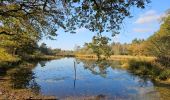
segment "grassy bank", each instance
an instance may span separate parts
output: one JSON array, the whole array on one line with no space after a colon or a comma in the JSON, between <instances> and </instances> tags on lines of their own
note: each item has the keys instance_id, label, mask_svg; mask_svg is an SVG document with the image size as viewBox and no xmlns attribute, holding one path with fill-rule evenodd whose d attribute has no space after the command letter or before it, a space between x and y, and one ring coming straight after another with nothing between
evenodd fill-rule
<instances>
[{"instance_id":1,"label":"grassy bank","mask_svg":"<svg viewBox=\"0 0 170 100\"><path fill-rule=\"evenodd\" d=\"M25 60L51 60L59 58L61 58L61 56L49 55L29 55L31 56L27 56Z\"/></svg>"},{"instance_id":2,"label":"grassy bank","mask_svg":"<svg viewBox=\"0 0 170 100\"><path fill-rule=\"evenodd\" d=\"M147 77L155 81L170 84L170 69L163 66L158 62L157 63L157 58L155 57L139 56L120 55L113 55L108 59L111 61L118 60L122 62L122 64L123 65L119 66L127 70L128 70L134 74L138 75L139 76L144 78ZM98 58L94 55L76 55L76 57L80 59L91 60L95 60Z\"/></svg>"},{"instance_id":3,"label":"grassy bank","mask_svg":"<svg viewBox=\"0 0 170 100\"><path fill-rule=\"evenodd\" d=\"M61 58L61 56L47 55L25 55L27 56L17 57L11 57L10 59L10 57L7 59L4 58L0 60L0 67L5 66L12 66L24 61L27 61L25 62L29 61L33 61L46 60L51 60Z\"/></svg>"},{"instance_id":4,"label":"grassy bank","mask_svg":"<svg viewBox=\"0 0 170 100\"><path fill-rule=\"evenodd\" d=\"M109 56L111 57L107 59L112 60L127 60L136 59L136 60L140 59L144 59L150 61L154 60L155 58L155 57L141 56L137 56L123 55L111 55L113 56ZM75 55L75 57L83 59L95 59L93 60L97 59L97 56L95 55Z\"/></svg>"}]
</instances>

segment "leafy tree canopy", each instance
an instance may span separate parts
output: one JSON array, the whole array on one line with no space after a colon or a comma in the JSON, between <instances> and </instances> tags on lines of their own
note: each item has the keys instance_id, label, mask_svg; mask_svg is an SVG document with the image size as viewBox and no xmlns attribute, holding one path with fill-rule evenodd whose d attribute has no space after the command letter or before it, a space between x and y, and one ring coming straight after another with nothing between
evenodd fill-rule
<instances>
[{"instance_id":1,"label":"leafy tree canopy","mask_svg":"<svg viewBox=\"0 0 170 100\"><path fill-rule=\"evenodd\" d=\"M34 28L36 30L31 30L41 33L40 36L42 36L42 33L46 35L53 36L57 36L56 31L57 31L59 27L61 27L67 31L74 33L74 30L79 27L84 27L92 31L94 31L100 33L106 31L112 31L113 33L118 32L116 31L120 29L120 25L125 17L130 17L130 8L135 6L139 8L144 8L146 3L150 2L150 0L1 0L0 3L0 13L1 23L5 24L6 25L8 23L12 24L13 20L18 19L19 21L23 21L21 25L20 26L20 30L25 30L27 29L27 25L32 27L28 29ZM3 28L4 29L1 29L0 33L7 34L13 34L14 30L8 30L8 31ZM10 18L14 19L12 20L6 20ZM14 26L16 25L12 25L10 27Z\"/></svg>"},{"instance_id":2,"label":"leafy tree canopy","mask_svg":"<svg viewBox=\"0 0 170 100\"><path fill-rule=\"evenodd\" d=\"M5 40L3 43L9 44L14 46L14 50L12 50L15 54L17 48L22 49L17 51L23 51L28 50L33 47L29 45L35 44L36 47L36 42L45 36L53 40L57 35L57 30L60 28L64 29L66 32L75 33L75 29L84 27L89 30L98 34L94 37L92 43L90 43L91 47L96 54L100 57L99 54L102 54L108 57L110 53L108 46L107 47L109 39L101 35L102 32L109 32L113 33L113 37L121 29L120 25L125 17L131 17L130 11L131 7L144 8L146 4L150 2L150 0L0 0L0 32L1 38ZM2 34L8 36L6 40ZM93 48L97 46L97 49ZM15 42L14 44L11 42Z\"/></svg>"},{"instance_id":3,"label":"leafy tree canopy","mask_svg":"<svg viewBox=\"0 0 170 100\"><path fill-rule=\"evenodd\" d=\"M153 35L149 38L147 44L148 42L149 47L148 48L150 51L150 53L156 56L162 57L160 56L166 56L170 57L170 50L169 52L170 48L170 16L168 15L164 20L159 30Z\"/></svg>"},{"instance_id":4,"label":"leafy tree canopy","mask_svg":"<svg viewBox=\"0 0 170 100\"><path fill-rule=\"evenodd\" d=\"M163 21L161 26L159 30L148 39L145 45L146 45L148 52L152 55L156 56L159 63L166 67L169 67L170 65L169 61L170 63L170 13L167 13L166 17L163 18Z\"/></svg>"},{"instance_id":5,"label":"leafy tree canopy","mask_svg":"<svg viewBox=\"0 0 170 100\"><path fill-rule=\"evenodd\" d=\"M111 53L112 55L111 48L108 44L108 43L110 39L108 37L102 36L94 36L92 42L90 43L85 44L94 51L93 52L97 55L97 56L100 61L101 55L105 56L103 57L106 58L110 57Z\"/></svg>"}]
</instances>

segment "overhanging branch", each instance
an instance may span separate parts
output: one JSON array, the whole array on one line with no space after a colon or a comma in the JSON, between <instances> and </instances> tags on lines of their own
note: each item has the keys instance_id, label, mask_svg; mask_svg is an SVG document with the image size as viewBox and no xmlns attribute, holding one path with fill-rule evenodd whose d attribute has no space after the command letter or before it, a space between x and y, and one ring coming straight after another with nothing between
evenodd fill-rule
<instances>
[{"instance_id":1,"label":"overhanging branch","mask_svg":"<svg viewBox=\"0 0 170 100\"><path fill-rule=\"evenodd\" d=\"M1 31L0 34L0 35L4 34L5 35L13 35L15 34L11 34L5 31Z\"/></svg>"}]
</instances>

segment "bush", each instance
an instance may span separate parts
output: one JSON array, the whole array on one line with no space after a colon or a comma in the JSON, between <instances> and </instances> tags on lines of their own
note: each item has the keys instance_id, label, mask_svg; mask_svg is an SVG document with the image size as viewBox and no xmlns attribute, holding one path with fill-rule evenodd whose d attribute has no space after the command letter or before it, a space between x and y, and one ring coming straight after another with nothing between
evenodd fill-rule
<instances>
[{"instance_id":1,"label":"bush","mask_svg":"<svg viewBox=\"0 0 170 100\"><path fill-rule=\"evenodd\" d=\"M164 80L168 79L169 77L170 79L170 70L165 70L161 72L159 76L159 79Z\"/></svg>"},{"instance_id":2,"label":"bush","mask_svg":"<svg viewBox=\"0 0 170 100\"><path fill-rule=\"evenodd\" d=\"M150 62L143 60L130 60L129 63L129 71L133 73L141 76L146 77L146 76L151 78L154 79L165 80L169 78L170 78L170 70L166 68L161 66L161 64L155 61L154 62Z\"/></svg>"},{"instance_id":3,"label":"bush","mask_svg":"<svg viewBox=\"0 0 170 100\"><path fill-rule=\"evenodd\" d=\"M1 48L0 49L0 63L5 62L14 62L19 60L19 58L15 56L10 55L12 54L7 53L5 49Z\"/></svg>"}]
</instances>

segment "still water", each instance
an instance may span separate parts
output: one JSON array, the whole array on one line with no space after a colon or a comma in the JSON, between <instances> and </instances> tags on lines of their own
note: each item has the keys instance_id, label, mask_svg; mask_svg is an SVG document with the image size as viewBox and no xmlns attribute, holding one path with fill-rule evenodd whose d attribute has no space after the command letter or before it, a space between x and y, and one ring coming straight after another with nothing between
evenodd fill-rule
<instances>
[{"instance_id":1,"label":"still water","mask_svg":"<svg viewBox=\"0 0 170 100\"><path fill-rule=\"evenodd\" d=\"M59 59L50 61L42 61L37 64L32 68L25 68L17 69L14 71L16 72L11 74L13 80L12 80L14 88L30 88L36 93L40 93L44 95L55 96L60 99L71 98L94 97L98 97L102 100L102 98L105 99L114 100L112 99L121 100L159 100L164 96L169 96L169 94L161 94L160 90L165 87L156 87L154 83L149 79L145 78L142 78L130 72L125 69L120 68L121 63L117 61L109 61L112 63L104 62L97 62L89 60L80 60L73 58L61 58L63 59ZM170 92L169 88L165 88Z\"/></svg>"}]
</instances>

